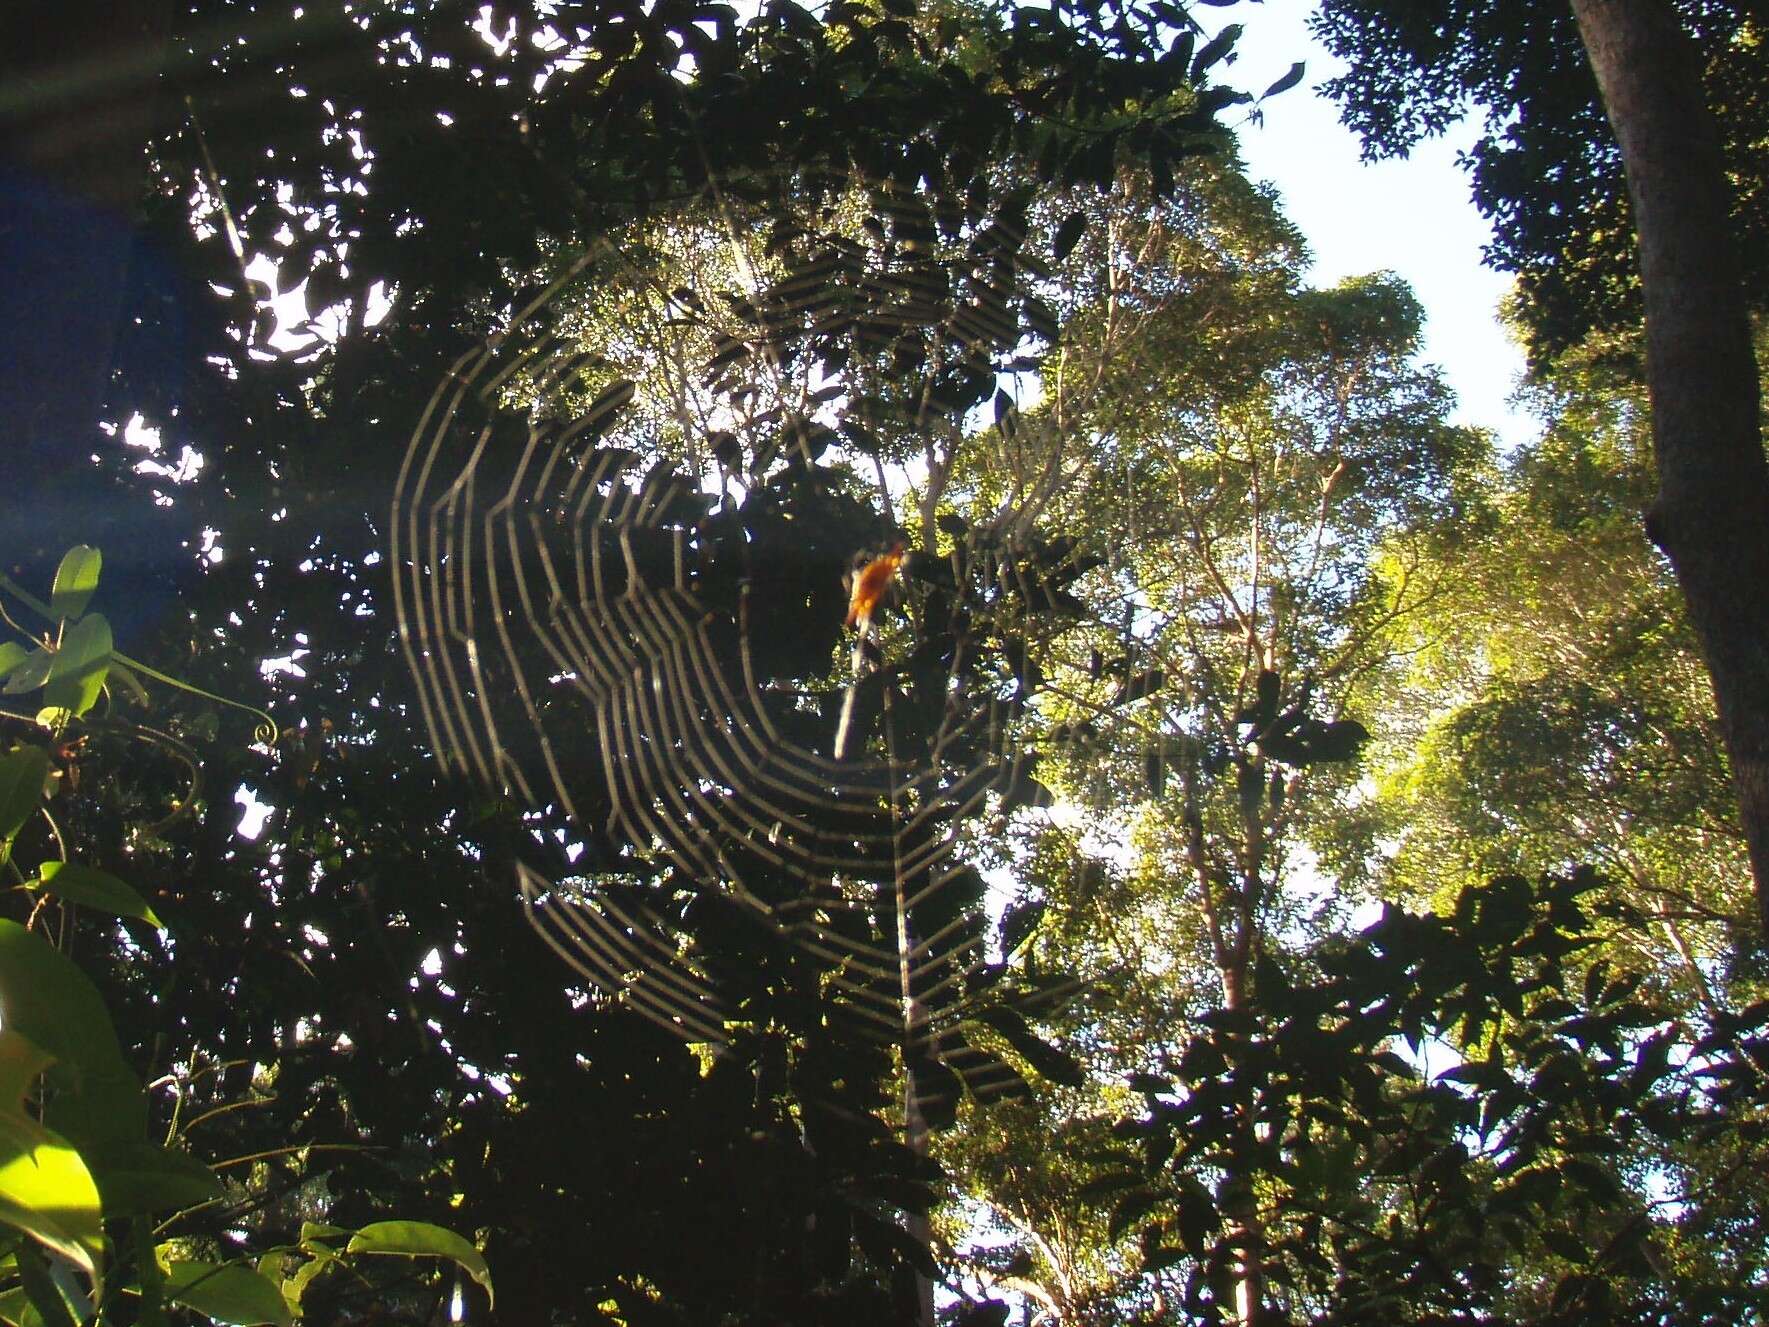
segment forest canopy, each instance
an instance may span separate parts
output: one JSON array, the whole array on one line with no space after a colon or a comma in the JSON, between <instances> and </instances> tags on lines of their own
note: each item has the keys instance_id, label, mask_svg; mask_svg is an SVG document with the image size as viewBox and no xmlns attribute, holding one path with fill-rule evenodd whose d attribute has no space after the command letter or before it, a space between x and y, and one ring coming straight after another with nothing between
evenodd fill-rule
<instances>
[{"instance_id":1,"label":"forest canopy","mask_svg":"<svg viewBox=\"0 0 1769 1327\"><path fill-rule=\"evenodd\" d=\"M0 612L0 1322L815 1324L1755 1323L1769 1300L1769 1029L1749 716L1721 681L1749 624L1714 611L1696 556L1749 560L1723 520L1699 549L1664 433L1663 267L1635 276L1626 192L1640 176L1598 29L1468 4L1429 32L1379 4L1323 3L1314 23L1353 68L1328 88L1376 151L1401 150L1473 99L1490 120L1473 181L1518 284L1540 438L1511 450L1459 422L1414 294L1390 272L1311 285L1307 241L1239 162L1236 133L1306 76L1241 87L1232 0L1040 7L946 2L258 4L134 0L100 14L29 5L5 19L0 108L0 403L10 436ZM1750 253L1754 16L1720 4L1655 7L1689 39L1738 194L1726 235Z\"/></svg>"}]
</instances>

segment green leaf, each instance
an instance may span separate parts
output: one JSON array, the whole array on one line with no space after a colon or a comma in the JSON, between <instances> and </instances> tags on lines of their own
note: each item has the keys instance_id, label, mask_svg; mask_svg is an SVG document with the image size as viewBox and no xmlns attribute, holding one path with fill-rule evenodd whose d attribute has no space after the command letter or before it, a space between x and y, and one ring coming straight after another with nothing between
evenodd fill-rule
<instances>
[{"instance_id":1,"label":"green leaf","mask_svg":"<svg viewBox=\"0 0 1769 1327\"><path fill-rule=\"evenodd\" d=\"M1002 953L1009 958L1019 951L1030 938L1045 914L1046 906L1041 900L1006 909L999 925Z\"/></svg>"},{"instance_id":2,"label":"green leaf","mask_svg":"<svg viewBox=\"0 0 1769 1327\"><path fill-rule=\"evenodd\" d=\"M110 1140L85 1148L82 1153L96 1181L107 1217L150 1214L193 1208L220 1196L223 1190L213 1171L191 1155L142 1140Z\"/></svg>"},{"instance_id":3,"label":"green leaf","mask_svg":"<svg viewBox=\"0 0 1769 1327\"><path fill-rule=\"evenodd\" d=\"M1563 1161L1560 1167L1562 1174L1576 1183L1587 1193L1602 1202L1612 1203L1621 1201L1626 1194L1609 1170L1598 1163L1579 1157L1572 1157Z\"/></svg>"},{"instance_id":4,"label":"green leaf","mask_svg":"<svg viewBox=\"0 0 1769 1327\"><path fill-rule=\"evenodd\" d=\"M488 1266L479 1251L464 1238L444 1228L429 1223L410 1221L385 1221L363 1227L351 1238L347 1252L442 1257L454 1261L485 1289L489 1299L494 1295Z\"/></svg>"},{"instance_id":5,"label":"green leaf","mask_svg":"<svg viewBox=\"0 0 1769 1327\"><path fill-rule=\"evenodd\" d=\"M81 618L67 629L51 666L44 697L46 704L65 707L78 715L87 712L97 700L107 675L113 651L112 633L107 620L100 614L94 613Z\"/></svg>"},{"instance_id":6,"label":"green leaf","mask_svg":"<svg viewBox=\"0 0 1769 1327\"><path fill-rule=\"evenodd\" d=\"M21 1285L0 1293L0 1322L12 1327L44 1327L43 1318L30 1303L29 1298Z\"/></svg>"},{"instance_id":7,"label":"green leaf","mask_svg":"<svg viewBox=\"0 0 1769 1327\"><path fill-rule=\"evenodd\" d=\"M1116 1240L1162 1201L1161 1195L1151 1189L1140 1188L1132 1191L1116 1203L1111 1214L1108 1226L1110 1238Z\"/></svg>"},{"instance_id":8,"label":"green leaf","mask_svg":"<svg viewBox=\"0 0 1769 1327\"><path fill-rule=\"evenodd\" d=\"M7 641L0 644L0 678L4 678L20 665L28 656L28 651L17 642Z\"/></svg>"},{"instance_id":9,"label":"green leaf","mask_svg":"<svg viewBox=\"0 0 1769 1327\"><path fill-rule=\"evenodd\" d=\"M83 613L98 584L102 561L100 551L87 545L76 545L64 555L54 578L50 603L50 616L59 619L77 619Z\"/></svg>"},{"instance_id":10,"label":"green leaf","mask_svg":"<svg viewBox=\"0 0 1769 1327\"><path fill-rule=\"evenodd\" d=\"M56 1061L48 1074L55 1090L47 1124L82 1147L105 1140L139 1138L146 1127L146 1101L138 1080L123 1060L109 1015L98 993L80 969L51 946L15 922L0 919L0 1027L27 1038Z\"/></svg>"},{"instance_id":11,"label":"green leaf","mask_svg":"<svg viewBox=\"0 0 1769 1327\"><path fill-rule=\"evenodd\" d=\"M14 921L0 919L0 1025L29 1039L57 1062L80 1069L106 1073L124 1064L111 1020L95 987L79 968L55 949Z\"/></svg>"},{"instance_id":12,"label":"green leaf","mask_svg":"<svg viewBox=\"0 0 1769 1327\"><path fill-rule=\"evenodd\" d=\"M11 843L19 831L41 805L45 785L52 768L48 753L37 747L20 747L0 758L0 863L9 858Z\"/></svg>"},{"instance_id":13,"label":"green leaf","mask_svg":"<svg viewBox=\"0 0 1769 1327\"><path fill-rule=\"evenodd\" d=\"M952 1067L938 1058L923 1057L913 1060L910 1067L913 1074L915 1102L928 1129L934 1132L942 1132L952 1127L956 1120L959 1103L964 1091L962 1079Z\"/></svg>"},{"instance_id":14,"label":"green leaf","mask_svg":"<svg viewBox=\"0 0 1769 1327\"><path fill-rule=\"evenodd\" d=\"M113 679L139 703L146 706L149 699L145 688L135 673L120 663L113 657L108 673L109 678ZM213 716L204 716L213 724Z\"/></svg>"},{"instance_id":15,"label":"green leaf","mask_svg":"<svg viewBox=\"0 0 1769 1327\"><path fill-rule=\"evenodd\" d=\"M50 732L52 736L59 737L65 730L67 726L76 716L72 710L59 706L46 706L39 709L33 717L37 724Z\"/></svg>"},{"instance_id":16,"label":"green leaf","mask_svg":"<svg viewBox=\"0 0 1769 1327\"><path fill-rule=\"evenodd\" d=\"M107 872L77 863L52 861L40 866L38 880L27 882L28 887L42 888L66 901L93 908L118 916L138 918L160 929L165 927L145 899L133 888Z\"/></svg>"},{"instance_id":17,"label":"green leaf","mask_svg":"<svg viewBox=\"0 0 1769 1327\"><path fill-rule=\"evenodd\" d=\"M290 1327L294 1318L278 1287L255 1270L239 1264L220 1264L196 1261L174 1261L168 1266L165 1289L168 1302L185 1306L229 1327L258 1327L262 1324Z\"/></svg>"},{"instance_id":18,"label":"green leaf","mask_svg":"<svg viewBox=\"0 0 1769 1327\"><path fill-rule=\"evenodd\" d=\"M22 661L15 662L9 669L4 685L0 690L0 694L17 695L43 686L47 680L56 656L55 652L39 646L28 654Z\"/></svg>"},{"instance_id":19,"label":"green leaf","mask_svg":"<svg viewBox=\"0 0 1769 1327\"><path fill-rule=\"evenodd\" d=\"M21 1316L26 1327L76 1327L86 1314L84 1305L70 1304L70 1291L61 1278L55 1276L46 1260L33 1245L28 1244L16 1250L16 1266L29 1310Z\"/></svg>"},{"instance_id":20,"label":"green leaf","mask_svg":"<svg viewBox=\"0 0 1769 1327\"><path fill-rule=\"evenodd\" d=\"M49 1072L49 1082L55 1090L45 1114L45 1122L79 1146L85 1152L97 1147L140 1138L147 1127L147 1100L139 1079L120 1058L107 1067L73 1066L58 1062Z\"/></svg>"},{"instance_id":21,"label":"green leaf","mask_svg":"<svg viewBox=\"0 0 1769 1327\"><path fill-rule=\"evenodd\" d=\"M0 1112L13 1112L22 1110L22 1101L37 1079L54 1060L53 1056L15 1030L0 1028Z\"/></svg>"},{"instance_id":22,"label":"green leaf","mask_svg":"<svg viewBox=\"0 0 1769 1327\"><path fill-rule=\"evenodd\" d=\"M320 1223L303 1221L298 1240L303 1247L311 1247L326 1248L325 1241L353 1235L355 1232L348 1228Z\"/></svg>"},{"instance_id":23,"label":"green leaf","mask_svg":"<svg viewBox=\"0 0 1769 1327\"><path fill-rule=\"evenodd\" d=\"M32 1236L45 1246L76 1263L86 1274L96 1276L103 1252L101 1205L96 1184L77 1150L64 1139L20 1114L0 1114L0 1220Z\"/></svg>"},{"instance_id":24,"label":"green leaf","mask_svg":"<svg viewBox=\"0 0 1769 1327\"><path fill-rule=\"evenodd\" d=\"M282 1280L281 1291L286 1301L294 1311L299 1312L303 1296L311 1282L330 1268L341 1264L337 1256L322 1247L312 1258L304 1262L292 1273Z\"/></svg>"},{"instance_id":25,"label":"green leaf","mask_svg":"<svg viewBox=\"0 0 1769 1327\"><path fill-rule=\"evenodd\" d=\"M53 1056L9 1024L0 1030L0 1221L21 1231L75 1263L90 1276L97 1276L103 1253L102 1213L98 1190L78 1151L66 1140L23 1114L23 1094L53 1061Z\"/></svg>"}]
</instances>

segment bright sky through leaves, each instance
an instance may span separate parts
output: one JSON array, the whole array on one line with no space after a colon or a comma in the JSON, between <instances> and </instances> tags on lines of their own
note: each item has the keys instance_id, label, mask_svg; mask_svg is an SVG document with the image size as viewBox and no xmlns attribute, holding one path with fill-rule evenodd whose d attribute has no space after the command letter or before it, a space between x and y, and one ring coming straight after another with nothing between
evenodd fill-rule
<instances>
[{"instance_id":1,"label":"bright sky through leaves","mask_svg":"<svg viewBox=\"0 0 1769 1327\"><path fill-rule=\"evenodd\" d=\"M1307 6L1274 3L1232 12L1246 27L1230 77L1236 85L1256 92L1278 78L1299 58L1308 64L1304 82L1265 105L1265 126L1246 125L1240 132L1242 152L1252 177L1269 181L1281 191L1285 212L1304 234L1315 259L1310 278L1320 286L1386 268L1407 279L1427 312L1425 358L1441 365L1461 404L1455 420L1493 429L1508 447L1530 440L1540 430L1535 420L1507 403L1523 366L1523 353L1498 323L1496 312L1510 279L1480 265L1482 248L1491 238L1490 227L1474 208L1456 155L1473 141L1473 124L1465 122L1443 138L1423 142L1408 159L1363 163L1357 137L1340 123L1335 105L1312 90L1343 69L1306 31Z\"/></svg>"}]
</instances>

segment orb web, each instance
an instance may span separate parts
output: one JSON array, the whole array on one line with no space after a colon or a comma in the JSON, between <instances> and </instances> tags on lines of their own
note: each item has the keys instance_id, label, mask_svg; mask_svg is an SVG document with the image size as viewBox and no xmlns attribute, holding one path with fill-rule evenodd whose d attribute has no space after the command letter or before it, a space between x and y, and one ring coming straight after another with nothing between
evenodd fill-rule
<instances>
[{"instance_id":1,"label":"orb web","mask_svg":"<svg viewBox=\"0 0 1769 1327\"><path fill-rule=\"evenodd\" d=\"M1024 203L944 205L915 189L871 183L831 189L795 214L773 207L765 240L752 243L754 215L727 196L709 197L701 228L678 227L669 263L633 256L641 242L604 244L575 261L447 372L411 439L392 508L392 560L402 644L437 758L528 807L552 806L606 842L631 845L650 877L548 876L526 864L517 868L523 907L544 942L599 992L690 1041L720 1043L732 1013L680 924L680 893L715 898L823 965L826 986L867 1033L939 1063L982 1100L1024 1088L1019 1074L963 1028L992 975L979 877L962 847L981 815L1037 799L1032 753L1016 749L1014 726L1029 697L1028 638L1061 597L1049 577L1073 552L1035 540L1034 513L1060 464L1040 460L1000 383L1002 370L1055 324L1031 288L1041 269L1023 251ZM987 521L942 520L951 538L917 553L902 581L903 616L885 634L843 639L839 554L851 567L906 500L890 468L955 456L958 446L1015 447L1003 496ZM808 679L780 663L783 639L828 631L828 676ZM683 274L732 277L736 290L674 284ZM869 468L878 486L869 517L852 495Z\"/></svg>"}]
</instances>

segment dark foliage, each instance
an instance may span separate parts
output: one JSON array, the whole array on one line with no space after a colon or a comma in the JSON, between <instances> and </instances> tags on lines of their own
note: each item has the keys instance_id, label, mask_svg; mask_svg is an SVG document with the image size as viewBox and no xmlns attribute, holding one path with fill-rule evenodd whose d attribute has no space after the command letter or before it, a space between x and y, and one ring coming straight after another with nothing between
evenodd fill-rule
<instances>
[{"instance_id":1,"label":"dark foliage","mask_svg":"<svg viewBox=\"0 0 1769 1327\"><path fill-rule=\"evenodd\" d=\"M1371 156L1397 155L1469 114L1484 116L1483 133L1466 160L1475 202L1496 229L1488 257L1499 270L1516 273L1533 360L1545 362L1596 332L1637 327L1642 311L1632 226L1622 166L1571 11L1565 5L1523 5L1471 0L1421 6L1404 0L1326 0L1311 22L1322 41L1351 68L1326 86ZM1769 304L1769 187L1758 150L1769 109L1769 63L1763 59L1763 13L1750 0L1683 0L1675 5L1701 50L1708 96L1723 136L1735 192L1734 215L1750 305L1759 311Z\"/></svg>"},{"instance_id":2,"label":"dark foliage","mask_svg":"<svg viewBox=\"0 0 1769 1327\"><path fill-rule=\"evenodd\" d=\"M647 1025L589 1003L521 919L511 872L519 858L565 876L558 808L518 806L435 778L391 622L384 514L407 439L444 366L519 306L554 256L719 182L763 200L785 180L854 172L960 198L1003 152L1034 154L1046 178L1105 180L1126 154L1161 173L1212 135L1214 113L1241 95L1201 84L1227 45L1193 53L1189 21L1177 8L917 14L911 4L838 4L819 14L780 0L745 24L724 4L492 6L499 54L473 29L479 5L141 5L106 29L62 33L28 5L3 59L30 94L6 103L7 345L9 572L36 584L70 542L102 544L128 599L112 607L123 647L201 688L267 705L284 729L272 748L199 701L160 692L149 722L199 755L203 781L186 814L147 834L184 792L182 765L143 751L123 714L95 720L59 817L77 855L125 876L156 904L174 939L125 948L94 922L82 936L135 1066L184 1077L182 1117L254 1099L204 1121L191 1140L209 1158L259 1156L225 1210L196 1215L170 1232L229 1245L226 1228L286 1239L304 1218L427 1217L484 1240L508 1322L899 1322L891 1280L919 1257L895 1218L927 1201L928 1170L878 1123L889 1059L828 1037L812 969L790 952L765 953L751 975L748 1033L710 1065ZM339 324L323 343L278 352L238 253L270 253ZM425 1320L437 1307L423 1297L393 1301L340 1284L325 1291L335 1320ZM194 474L142 474L118 434L134 415L161 431L164 458L201 454ZM827 669L829 637L796 624L777 637L781 675ZM800 479L766 496L815 524L820 489ZM270 808L262 839L236 833L241 786ZM87 105L96 158L55 147ZM377 288L393 307L370 326Z\"/></svg>"},{"instance_id":3,"label":"dark foliage","mask_svg":"<svg viewBox=\"0 0 1769 1327\"><path fill-rule=\"evenodd\" d=\"M1735 1180L1764 1164L1769 1005L1759 1004L1694 1029L1643 992L1642 977L1577 959L1595 940L1590 900L1602 881L1586 870L1568 876L1504 877L1463 893L1447 917L1389 909L1364 932L1258 968L1246 1007L1218 1012L1154 1073L1133 1080L1146 1110L1118 1127L1136 1159L1095 1183L1118 1228L1140 1228L1146 1267L1178 1276L1191 1322L1221 1322L1250 1194L1270 1217L1256 1228L1279 1321L1320 1323L1722 1323L1752 1320L1765 1306L1760 1258L1764 1215ZM1685 1236L1722 1225L1734 1230L1719 1268L1686 1257ZM1623 1181L1646 1170L1661 1174L1665 1199L1646 1203Z\"/></svg>"}]
</instances>

